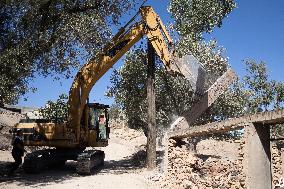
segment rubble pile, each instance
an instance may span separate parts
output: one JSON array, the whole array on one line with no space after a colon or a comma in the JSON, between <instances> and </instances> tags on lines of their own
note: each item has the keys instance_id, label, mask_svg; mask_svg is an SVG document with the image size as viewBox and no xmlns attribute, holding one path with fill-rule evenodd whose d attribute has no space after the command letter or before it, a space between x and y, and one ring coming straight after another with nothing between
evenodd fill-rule
<instances>
[{"instance_id":1,"label":"rubble pile","mask_svg":"<svg viewBox=\"0 0 284 189\"><path fill-rule=\"evenodd\" d=\"M0 125L10 127L14 125L20 121L21 118L22 120L25 116L19 113L14 112L7 110L1 109L0 107Z\"/></svg>"},{"instance_id":2,"label":"rubble pile","mask_svg":"<svg viewBox=\"0 0 284 189\"><path fill-rule=\"evenodd\" d=\"M126 121L121 119L110 119L109 124L111 130L111 134L115 135L115 136L128 141L138 138L142 136L144 136L142 130L138 130L132 129L128 127Z\"/></svg>"},{"instance_id":3,"label":"rubble pile","mask_svg":"<svg viewBox=\"0 0 284 189\"><path fill-rule=\"evenodd\" d=\"M121 128L117 128L117 127L115 128L111 127L111 134L113 134L117 137L121 138L121 139L129 141L134 139L139 138L142 136L143 136L143 132L128 128L129 127Z\"/></svg>"},{"instance_id":4,"label":"rubble pile","mask_svg":"<svg viewBox=\"0 0 284 189\"><path fill-rule=\"evenodd\" d=\"M167 171L163 177L159 182L160 182L163 188L190 188L188 189L213 188L226 189L230 188L239 189L243 188L243 185L240 170L239 161L238 159L233 161L231 159L214 156L208 156L200 154L195 154L189 150L187 144L180 145L174 140L170 139L168 145L168 160Z\"/></svg>"},{"instance_id":5,"label":"rubble pile","mask_svg":"<svg viewBox=\"0 0 284 189\"><path fill-rule=\"evenodd\" d=\"M122 128L128 127L127 126L127 124L125 120L121 119L110 119L109 122L110 127L113 128L117 129Z\"/></svg>"}]
</instances>

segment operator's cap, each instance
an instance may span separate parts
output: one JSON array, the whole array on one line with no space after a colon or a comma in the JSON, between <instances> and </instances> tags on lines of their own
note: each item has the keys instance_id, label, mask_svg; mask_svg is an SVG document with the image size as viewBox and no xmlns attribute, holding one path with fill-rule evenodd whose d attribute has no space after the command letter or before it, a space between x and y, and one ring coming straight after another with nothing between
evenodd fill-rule
<instances>
[{"instance_id":1,"label":"operator's cap","mask_svg":"<svg viewBox=\"0 0 284 189\"><path fill-rule=\"evenodd\" d=\"M23 130L18 128L16 131L16 133L18 133L22 131Z\"/></svg>"}]
</instances>

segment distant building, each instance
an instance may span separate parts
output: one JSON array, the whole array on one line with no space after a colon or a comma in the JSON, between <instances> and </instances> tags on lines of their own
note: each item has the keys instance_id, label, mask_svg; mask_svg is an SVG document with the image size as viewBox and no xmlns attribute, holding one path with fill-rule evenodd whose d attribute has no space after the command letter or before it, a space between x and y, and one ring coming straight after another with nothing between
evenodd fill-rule
<instances>
[{"instance_id":1,"label":"distant building","mask_svg":"<svg viewBox=\"0 0 284 189\"><path fill-rule=\"evenodd\" d=\"M38 110L38 108L32 107L26 107L22 106L10 105L5 104L3 108L11 111L23 114L25 114L29 112L31 112L37 110Z\"/></svg>"},{"instance_id":2,"label":"distant building","mask_svg":"<svg viewBox=\"0 0 284 189\"><path fill-rule=\"evenodd\" d=\"M4 109L5 109L10 111L19 113L26 116L29 119L40 119L43 117L40 115L39 108L31 107L18 106L12 105L3 105L5 106L1 108Z\"/></svg>"}]
</instances>

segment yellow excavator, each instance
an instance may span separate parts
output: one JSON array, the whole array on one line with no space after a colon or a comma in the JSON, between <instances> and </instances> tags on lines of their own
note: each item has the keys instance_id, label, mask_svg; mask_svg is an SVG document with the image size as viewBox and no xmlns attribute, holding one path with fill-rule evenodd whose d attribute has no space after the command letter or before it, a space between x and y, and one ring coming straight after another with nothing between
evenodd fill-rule
<instances>
[{"instance_id":1,"label":"yellow excavator","mask_svg":"<svg viewBox=\"0 0 284 189\"><path fill-rule=\"evenodd\" d=\"M58 124L45 120L23 120L14 127L13 132L14 136L18 129L22 130L24 134L24 144L27 146L40 146L53 147L49 149L33 151L25 156L23 167L27 173L36 173L43 169L63 164L68 160L77 160L77 172L80 174L90 174L93 167L104 164L104 152L99 150L86 150L87 147L104 147L108 145L108 141L110 130L108 124L108 110L109 106L97 103L88 103L89 94L96 81L100 79L130 48L144 36L146 36L157 54L164 64L167 71L171 73L180 73L177 67L172 61L175 55L172 45L174 45L165 27L158 16L150 6L142 6L136 16L131 19L112 39L101 51L79 70L74 80L69 93L69 113L67 122ZM141 20L136 22L134 18L141 14Z\"/></svg>"}]
</instances>

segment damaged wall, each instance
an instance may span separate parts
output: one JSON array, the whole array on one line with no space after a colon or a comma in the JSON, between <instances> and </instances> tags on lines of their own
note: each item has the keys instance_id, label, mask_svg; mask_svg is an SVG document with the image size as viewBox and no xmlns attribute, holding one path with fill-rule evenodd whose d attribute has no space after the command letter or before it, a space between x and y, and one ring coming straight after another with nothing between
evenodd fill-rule
<instances>
[{"instance_id":1,"label":"damaged wall","mask_svg":"<svg viewBox=\"0 0 284 189\"><path fill-rule=\"evenodd\" d=\"M169 138L167 146L167 167L163 181L164 188L240 188L261 188L265 189L274 188L280 184L279 181L283 176L283 160L284 156L282 151L273 146L270 149L270 144L269 127L274 124L284 123L284 110L265 112L227 120L221 122L211 123L204 125L169 133ZM178 143L175 141L183 141L187 138L197 136L205 136L209 134L226 132L231 129L235 129L244 128L244 136L239 140L232 141L237 145L238 152L237 159L233 161L218 159L205 160L192 152L186 143Z\"/></svg>"}]
</instances>

